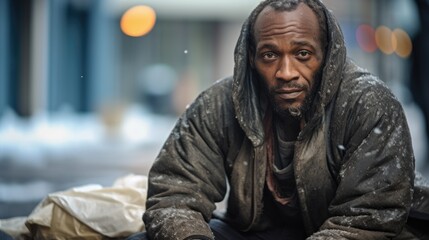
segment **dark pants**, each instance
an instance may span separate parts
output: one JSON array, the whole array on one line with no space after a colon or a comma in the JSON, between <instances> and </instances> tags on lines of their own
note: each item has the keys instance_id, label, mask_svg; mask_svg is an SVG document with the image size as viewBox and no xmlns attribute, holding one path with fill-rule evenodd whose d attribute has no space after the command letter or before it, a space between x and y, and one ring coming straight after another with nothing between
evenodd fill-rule
<instances>
[{"instance_id":1,"label":"dark pants","mask_svg":"<svg viewBox=\"0 0 429 240\"><path fill-rule=\"evenodd\" d=\"M13 238L11 236L0 230L0 240L13 240Z\"/></svg>"},{"instance_id":2,"label":"dark pants","mask_svg":"<svg viewBox=\"0 0 429 240\"><path fill-rule=\"evenodd\" d=\"M296 229L281 228L260 232L254 232L246 233L240 232L234 229L224 222L217 219L212 219L209 224L211 229L215 236L215 240L298 240L305 239L305 236L302 234L297 234ZM145 233L138 233L126 239L128 240L149 240Z\"/></svg>"}]
</instances>

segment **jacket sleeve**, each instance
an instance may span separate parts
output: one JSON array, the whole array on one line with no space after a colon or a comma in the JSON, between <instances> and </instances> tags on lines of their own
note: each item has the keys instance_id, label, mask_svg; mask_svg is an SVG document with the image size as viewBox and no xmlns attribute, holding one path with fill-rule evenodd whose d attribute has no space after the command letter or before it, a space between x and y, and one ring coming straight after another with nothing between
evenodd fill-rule
<instances>
[{"instance_id":1,"label":"jacket sleeve","mask_svg":"<svg viewBox=\"0 0 429 240\"><path fill-rule=\"evenodd\" d=\"M338 177L338 186L335 196L330 205L329 210L330 217L324 222L319 231L312 235L308 240L345 239L377 240L382 239L390 239L398 235L406 223L411 204L413 190L414 172L414 159L409 130L403 110L400 104L385 86L380 83L375 83L371 86L360 89L357 87L353 90L361 94L353 100L343 101L337 104L343 108L340 120L342 123L337 122L333 125L344 130L335 131L336 135L331 138L341 139L334 143L336 147L336 154L341 161Z\"/></svg>"},{"instance_id":2,"label":"jacket sleeve","mask_svg":"<svg viewBox=\"0 0 429 240\"><path fill-rule=\"evenodd\" d=\"M210 219L215 208L215 203L222 200L226 192L226 180L223 159L223 153L215 135L221 134L221 129L217 128L219 123L218 114L213 106L217 104L207 92L200 95L179 119L156 159L149 173L149 179L147 209L143 217L148 235L150 239L157 240L192 239L192 237L199 239L214 239L213 235L207 223Z\"/></svg>"}]
</instances>

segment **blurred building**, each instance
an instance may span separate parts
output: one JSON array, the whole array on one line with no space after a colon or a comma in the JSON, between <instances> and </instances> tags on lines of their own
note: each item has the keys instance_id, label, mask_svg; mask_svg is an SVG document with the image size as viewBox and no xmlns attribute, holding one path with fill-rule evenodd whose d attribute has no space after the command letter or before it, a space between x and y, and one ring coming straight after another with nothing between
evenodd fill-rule
<instances>
[{"instance_id":1,"label":"blurred building","mask_svg":"<svg viewBox=\"0 0 429 240\"><path fill-rule=\"evenodd\" d=\"M106 104L119 103L139 103L149 105L143 95L147 92L142 85L141 81L154 81L161 89L163 84L172 84L169 89L172 91L185 80L196 86L192 93L184 95L194 97L196 93L210 85L214 80L232 74L233 62L233 49L242 22L259 0L243 0L233 3L229 1L204 2L192 0L183 1L131 0L2 0L0 4L0 35L0 52L0 114L10 108L20 116L28 117L38 113L55 112L66 106L78 112L89 112L96 111ZM334 12L341 22L351 57L387 82L404 82L404 71L406 59L391 52L384 52L363 36L359 39L357 31L362 24L371 27L375 30L382 25L392 30L401 29L412 35L416 29L416 22L413 2L409 0L372 0L352 1L329 0L324 1ZM120 27L120 19L126 10L139 4L151 6L157 13L156 25L147 35L140 37L131 37L124 34ZM170 68L175 74L175 81L162 82L163 76L148 80L142 76L147 69L160 64ZM367 29L361 35L372 31Z\"/></svg>"},{"instance_id":2,"label":"blurred building","mask_svg":"<svg viewBox=\"0 0 429 240\"><path fill-rule=\"evenodd\" d=\"M128 172L146 173L147 169L174 123L175 119L198 94L218 79L232 74L234 47L244 20L260 0L220 0L216 1L180 0L0 0L0 168L0 218L26 214L44 194L78 184L93 182L105 184L117 177ZM404 103L412 107L406 88L409 71L408 59L413 47L406 40L412 37L418 27L414 3L410 0L323 0L338 18L344 31L349 56L359 64L379 76L390 86ZM128 9L140 5L150 6L156 12L156 22L151 31L141 37L130 37L121 28L121 20ZM409 119L410 125L419 126L419 112L410 107L413 119ZM17 201L31 203L20 210L13 211L9 207ZM419 128L412 128L413 136L426 141ZM28 193L28 188L34 188L39 192L32 197L19 197ZM420 146L416 145L417 154L423 154ZM12 191L15 197L6 196Z\"/></svg>"}]
</instances>

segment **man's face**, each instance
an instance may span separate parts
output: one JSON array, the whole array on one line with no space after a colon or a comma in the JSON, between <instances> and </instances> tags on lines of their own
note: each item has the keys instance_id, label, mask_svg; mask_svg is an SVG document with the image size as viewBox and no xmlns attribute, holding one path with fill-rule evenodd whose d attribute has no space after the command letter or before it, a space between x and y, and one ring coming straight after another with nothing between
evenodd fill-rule
<instances>
[{"instance_id":1,"label":"man's face","mask_svg":"<svg viewBox=\"0 0 429 240\"><path fill-rule=\"evenodd\" d=\"M256 20L254 29L255 43L256 41L255 53L251 60L259 76L265 84L270 99L274 109L281 114L289 113L295 116L302 116L303 111L307 109L315 92L316 81L320 81L319 76L321 66L323 61L323 53L320 38L320 27L315 13L306 4L300 4L295 11L277 11L270 7L266 7L259 15Z\"/></svg>"}]
</instances>

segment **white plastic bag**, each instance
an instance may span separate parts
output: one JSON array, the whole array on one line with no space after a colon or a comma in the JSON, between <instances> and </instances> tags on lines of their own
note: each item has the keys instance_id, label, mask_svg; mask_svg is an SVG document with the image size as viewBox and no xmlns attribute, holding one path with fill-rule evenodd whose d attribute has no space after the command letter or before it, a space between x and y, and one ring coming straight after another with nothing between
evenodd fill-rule
<instances>
[{"instance_id":1,"label":"white plastic bag","mask_svg":"<svg viewBox=\"0 0 429 240\"><path fill-rule=\"evenodd\" d=\"M89 185L71 189L66 191L49 194L33 211L27 219L26 224L32 236L37 239L98 239L126 237L134 233L139 232L144 230L143 222L141 218L145 209L147 177L138 175L128 175L128 176L118 179L112 187L104 188L98 185Z\"/></svg>"}]
</instances>

